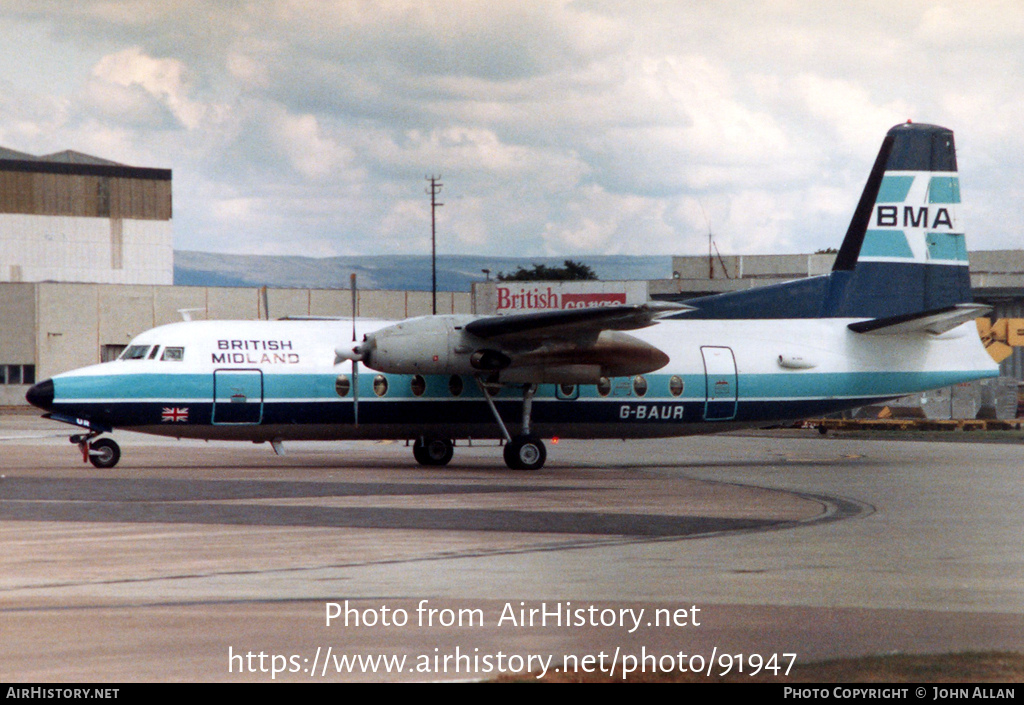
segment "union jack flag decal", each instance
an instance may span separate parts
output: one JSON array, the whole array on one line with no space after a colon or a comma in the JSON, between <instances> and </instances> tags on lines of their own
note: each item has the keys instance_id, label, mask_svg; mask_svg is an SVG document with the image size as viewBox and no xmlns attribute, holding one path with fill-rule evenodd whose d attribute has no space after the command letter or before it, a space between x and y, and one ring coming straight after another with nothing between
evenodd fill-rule
<instances>
[{"instance_id":1,"label":"union jack flag decal","mask_svg":"<svg viewBox=\"0 0 1024 705\"><path fill-rule=\"evenodd\" d=\"M188 407L164 407L162 410L162 422L188 422Z\"/></svg>"}]
</instances>

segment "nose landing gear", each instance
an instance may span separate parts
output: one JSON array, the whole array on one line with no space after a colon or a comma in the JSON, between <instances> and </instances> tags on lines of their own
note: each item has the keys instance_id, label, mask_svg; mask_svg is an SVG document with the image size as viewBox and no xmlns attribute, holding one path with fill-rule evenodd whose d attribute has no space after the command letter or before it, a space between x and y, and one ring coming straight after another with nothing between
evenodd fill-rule
<instances>
[{"instance_id":1,"label":"nose landing gear","mask_svg":"<svg viewBox=\"0 0 1024 705\"><path fill-rule=\"evenodd\" d=\"M111 468L117 464L121 454L119 446L114 440L107 438L98 438L92 441L98 434L79 434L73 435L69 438L70 442L78 445L83 457L83 462L90 462L94 467L102 469Z\"/></svg>"}]
</instances>

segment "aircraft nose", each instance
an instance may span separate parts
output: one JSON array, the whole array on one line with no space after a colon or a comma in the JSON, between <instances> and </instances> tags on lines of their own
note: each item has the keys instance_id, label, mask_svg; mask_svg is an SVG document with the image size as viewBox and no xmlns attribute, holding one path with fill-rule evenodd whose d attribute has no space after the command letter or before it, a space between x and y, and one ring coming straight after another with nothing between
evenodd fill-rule
<instances>
[{"instance_id":1,"label":"aircraft nose","mask_svg":"<svg viewBox=\"0 0 1024 705\"><path fill-rule=\"evenodd\" d=\"M50 410L53 404L54 398L54 385L52 379L47 379L30 387L26 394L26 400L32 405L45 410Z\"/></svg>"}]
</instances>

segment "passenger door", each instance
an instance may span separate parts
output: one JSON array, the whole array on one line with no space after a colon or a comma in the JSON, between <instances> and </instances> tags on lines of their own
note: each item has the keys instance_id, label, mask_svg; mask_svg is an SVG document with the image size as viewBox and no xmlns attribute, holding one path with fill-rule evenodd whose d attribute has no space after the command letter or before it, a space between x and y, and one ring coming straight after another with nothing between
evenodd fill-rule
<instances>
[{"instance_id":1,"label":"passenger door","mask_svg":"<svg viewBox=\"0 0 1024 705\"><path fill-rule=\"evenodd\" d=\"M701 350L705 369L706 387L706 398L704 416L706 421L723 421L735 418L737 411L737 371L733 351L727 347L704 346Z\"/></svg>"},{"instance_id":2,"label":"passenger door","mask_svg":"<svg viewBox=\"0 0 1024 705\"><path fill-rule=\"evenodd\" d=\"M258 424L262 421L263 409L263 375L259 369L221 369L214 371L214 400L212 418L212 424Z\"/></svg>"}]
</instances>

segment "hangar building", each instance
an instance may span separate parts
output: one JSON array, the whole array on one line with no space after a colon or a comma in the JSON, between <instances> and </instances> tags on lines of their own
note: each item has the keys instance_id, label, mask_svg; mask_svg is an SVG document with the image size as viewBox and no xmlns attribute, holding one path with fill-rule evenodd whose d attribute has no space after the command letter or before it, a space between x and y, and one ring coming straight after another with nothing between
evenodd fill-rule
<instances>
[{"instance_id":1,"label":"hangar building","mask_svg":"<svg viewBox=\"0 0 1024 705\"><path fill-rule=\"evenodd\" d=\"M173 284L171 170L133 167L71 151L38 157L0 148L0 282L73 281L118 284Z\"/></svg>"}]
</instances>

